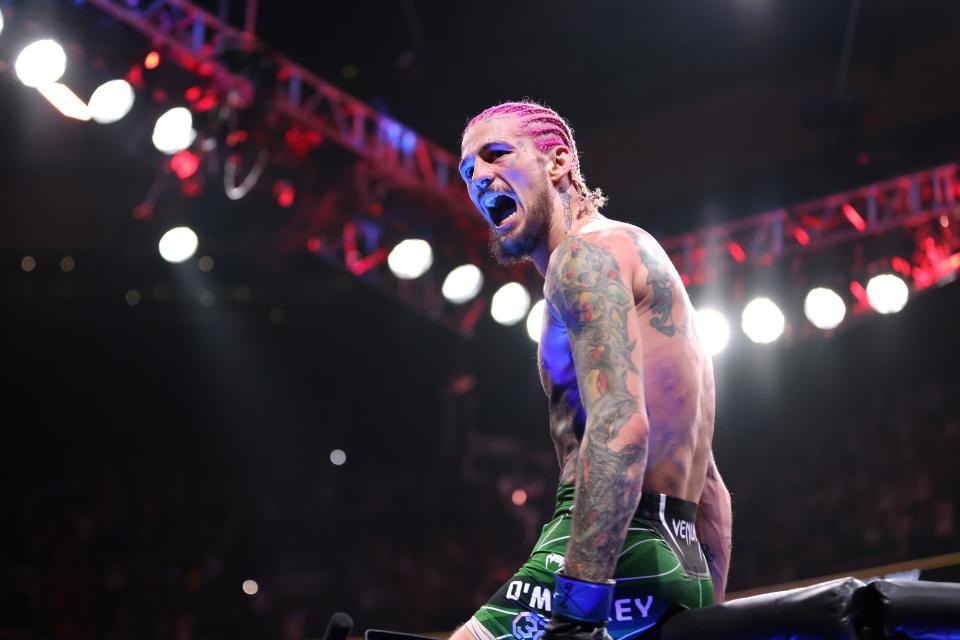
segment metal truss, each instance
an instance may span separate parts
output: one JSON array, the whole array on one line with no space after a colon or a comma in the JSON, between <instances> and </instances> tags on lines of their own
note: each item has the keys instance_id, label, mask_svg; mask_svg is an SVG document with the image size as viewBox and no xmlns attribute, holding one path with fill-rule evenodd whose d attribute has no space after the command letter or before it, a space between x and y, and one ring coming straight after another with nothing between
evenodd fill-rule
<instances>
[{"instance_id":1,"label":"metal truss","mask_svg":"<svg viewBox=\"0 0 960 640\"><path fill-rule=\"evenodd\" d=\"M881 235L897 229L915 227L942 216L945 221L956 220L960 195L960 171L957 164L948 164L904 175L873 184L665 239L660 241L687 284L702 285L715 281L719 276L718 266L728 263L739 263L753 268L770 266L776 259L803 252L814 252L838 245Z\"/></svg>"},{"instance_id":2,"label":"metal truss","mask_svg":"<svg viewBox=\"0 0 960 640\"><path fill-rule=\"evenodd\" d=\"M165 47L176 54L176 62L192 71L203 65L222 87L237 96L253 97L254 89L250 80L233 72L216 58L225 51L235 49L268 56L275 62L277 69L273 107L294 121L367 160L379 178L398 188L425 192L438 198L443 207L435 209L439 214L469 220L476 239L484 237L482 227L468 214L472 210L456 175L457 158L404 125L340 90L284 56L268 51L249 29L242 31L184 0L156 0L143 7L132 7L124 0L86 0L92 5L145 34L157 45Z\"/></svg>"}]
</instances>

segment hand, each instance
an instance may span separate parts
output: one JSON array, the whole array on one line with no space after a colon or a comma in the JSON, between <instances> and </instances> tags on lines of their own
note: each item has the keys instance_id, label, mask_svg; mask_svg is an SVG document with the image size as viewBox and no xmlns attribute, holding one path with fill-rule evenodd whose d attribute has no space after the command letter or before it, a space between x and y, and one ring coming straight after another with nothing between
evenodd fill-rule
<instances>
[{"instance_id":1,"label":"hand","mask_svg":"<svg viewBox=\"0 0 960 640\"><path fill-rule=\"evenodd\" d=\"M543 634L541 640L612 640L606 629L606 625L596 626L585 623L563 620L555 615L549 620L548 625Z\"/></svg>"}]
</instances>

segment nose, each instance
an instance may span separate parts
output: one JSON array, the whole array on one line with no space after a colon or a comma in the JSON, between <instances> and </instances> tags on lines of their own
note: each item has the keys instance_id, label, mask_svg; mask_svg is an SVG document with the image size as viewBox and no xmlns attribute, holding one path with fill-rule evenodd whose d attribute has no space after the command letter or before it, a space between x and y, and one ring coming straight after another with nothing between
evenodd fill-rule
<instances>
[{"instance_id":1,"label":"nose","mask_svg":"<svg viewBox=\"0 0 960 640\"><path fill-rule=\"evenodd\" d=\"M488 190L494 179L491 173L489 165L481 159L478 159L473 167L473 173L471 179L472 186L482 191Z\"/></svg>"}]
</instances>

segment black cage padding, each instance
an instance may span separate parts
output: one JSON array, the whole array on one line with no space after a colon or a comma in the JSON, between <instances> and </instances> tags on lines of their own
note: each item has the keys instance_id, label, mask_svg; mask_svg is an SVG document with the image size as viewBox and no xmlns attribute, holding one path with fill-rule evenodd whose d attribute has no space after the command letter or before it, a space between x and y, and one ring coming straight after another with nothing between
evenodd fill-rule
<instances>
[{"instance_id":1,"label":"black cage padding","mask_svg":"<svg viewBox=\"0 0 960 640\"><path fill-rule=\"evenodd\" d=\"M888 639L926 639L931 640L960 639L960 584L939 582L900 580L878 580L869 584L864 590L875 595L874 599L879 607L878 619Z\"/></svg>"},{"instance_id":2,"label":"black cage padding","mask_svg":"<svg viewBox=\"0 0 960 640\"><path fill-rule=\"evenodd\" d=\"M851 600L855 591L864 586L863 582L854 578L842 578L810 586L743 598L699 609L686 610L678 613L665 622L654 636L660 640L840 640L858 638Z\"/></svg>"}]
</instances>

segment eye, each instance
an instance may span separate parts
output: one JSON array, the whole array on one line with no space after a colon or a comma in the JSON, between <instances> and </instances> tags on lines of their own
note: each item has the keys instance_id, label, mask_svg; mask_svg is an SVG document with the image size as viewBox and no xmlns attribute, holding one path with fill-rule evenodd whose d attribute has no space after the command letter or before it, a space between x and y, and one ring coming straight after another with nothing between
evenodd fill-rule
<instances>
[{"instance_id":1,"label":"eye","mask_svg":"<svg viewBox=\"0 0 960 640\"><path fill-rule=\"evenodd\" d=\"M499 150L495 150L491 151L492 156L496 159L500 158L501 157L510 153L510 151L505 149L497 149Z\"/></svg>"}]
</instances>

